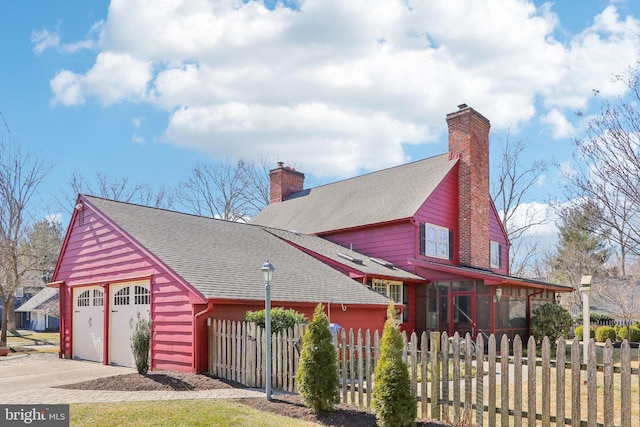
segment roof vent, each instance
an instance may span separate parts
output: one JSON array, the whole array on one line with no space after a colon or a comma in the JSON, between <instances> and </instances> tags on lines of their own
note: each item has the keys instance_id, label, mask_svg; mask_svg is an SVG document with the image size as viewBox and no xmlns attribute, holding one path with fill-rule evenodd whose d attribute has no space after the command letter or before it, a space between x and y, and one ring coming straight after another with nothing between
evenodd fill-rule
<instances>
[{"instance_id":1,"label":"roof vent","mask_svg":"<svg viewBox=\"0 0 640 427\"><path fill-rule=\"evenodd\" d=\"M346 259L354 263L359 264L363 264L363 260L359 258L353 257L346 254L340 253L337 254L337 255L342 258Z\"/></svg>"},{"instance_id":2,"label":"roof vent","mask_svg":"<svg viewBox=\"0 0 640 427\"><path fill-rule=\"evenodd\" d=\"M390 262L377 258L375 258L371 257L370 260L375 263L386 267L389 268L393 268L394 266L394 264Z\"/></svg>"}]
</instances>

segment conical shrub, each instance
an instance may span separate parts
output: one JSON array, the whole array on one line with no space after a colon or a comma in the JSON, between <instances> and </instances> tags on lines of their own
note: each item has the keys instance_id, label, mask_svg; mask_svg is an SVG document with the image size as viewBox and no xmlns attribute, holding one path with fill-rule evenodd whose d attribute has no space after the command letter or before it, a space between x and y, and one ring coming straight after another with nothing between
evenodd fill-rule
<instances>
[{"instance_id":1,"label":"conical shrub","mask_svg":"<svg viewBox=\"0 0 640 427\"><path fill-rule=\"evenodd\" d=\"M375 371L373 393L372 407L376 416L378 427L396 427L410 425L415 419L417 415L417 403L416 398L412 392L408 368L402 357L403 340L398 327L395 322L395 309L392 300L389 306L380 346L380 353Z\"/></svg>"},{"instance_id":2,"label":"conical shrub","mask_svg":"<svg viewBox=\"0 0 640 427\"><path fill-rule=\"evenodd\" d=\"M330 330L328 321L324 313L324 307L319 303L314 312L313 319L303 337L303 343L298 370L296 375L297 389L306 405L315 413L332 410L334 404L339 402L339 378L337 368L337 357Z\"/></svg>"}]
</instances>

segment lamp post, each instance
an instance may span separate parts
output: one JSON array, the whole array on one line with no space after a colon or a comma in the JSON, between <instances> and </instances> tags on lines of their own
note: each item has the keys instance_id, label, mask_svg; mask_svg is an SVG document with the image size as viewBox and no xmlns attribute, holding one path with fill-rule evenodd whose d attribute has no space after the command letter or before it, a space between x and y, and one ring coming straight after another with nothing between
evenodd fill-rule
<instances>
[{"instance_id":1,"label":"lamp post","mask_svg":"<svg viewBox=\"0 0 640 427\"><path fill-rule=\"evenodd\" d=\"M267 260L262 266L261 269L265 283L265 323L266 345L266 361L265 365L266 387L266 397L267 401L271 401L271 372L272 368L271 359L272 359L271 352L271 316L270 312L271 308L270 289L270 285L275 267Z\"/></svg>"},{"instance_id":2,"label":"lamp post","mask_svg":"<svg viewBox=\"0 0 640 427\"><path fill-rule=\"evenodd\" d=\"M588 275L589 276L582 276L580 284L580 291L583 297L583 363L586 365L588 362L588 345L590 338L590 304L589 299L591 288L592 276Z\"/></svg>"}]
</instances>

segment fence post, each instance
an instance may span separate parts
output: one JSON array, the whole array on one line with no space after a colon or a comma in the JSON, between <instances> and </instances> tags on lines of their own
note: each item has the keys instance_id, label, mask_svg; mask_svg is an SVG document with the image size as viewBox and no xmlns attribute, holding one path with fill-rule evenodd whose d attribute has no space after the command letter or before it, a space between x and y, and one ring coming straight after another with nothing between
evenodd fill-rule
<instances>
[{"instance_id":1,"label":"fence post","mask_svg":"<svg viewBox=\"0 0 640 427\"><path fill-rule=\"evenodd\" d=\"M506 334L503 334L501 340L500 354L501 368L501 427L509 427L509 379L510 375L509 372L510 368L509 357L509 340Z\"/></svg>"},{"instance_id":2,"label":"fence post","mask_svg":"<svg viewBox=\"0 0 640 427\"><path fill-rule=\"evenodd\" d=\"M621 400L621 427L630 427L631 423L631 358L630 347L628 341L624 340L621 346L621 384L620 388Z\"/></svg>"},{"instance_id":3,"label":"fence post","mask_svg":"<svg viewBox=\"0 0 640 427\"><path fill-rule=\"evenodd\" d=\"M441 363L442 381L442 387L441 391L442 397L442 409L441 411L445 420L447 420L449 416L449 402L450 398L449 391L449 383L450 379L449 372L449 357L450 345L447 333L442 331L441 340L441 349L442 359Z\"/></svg>"},{"instance_id":4,"label":"fence post","mask_svg":"<svg viewBox=\"0 0 640 427\"><path fill-rule=\"evenodd\" d=\"M484 341L482 333L478 333L476 341L475 353L476 365L476 424L481 427L483 426L484 416L484 386L483 382L484 376L484 359L483 355L484 351Z\"/></svg>"},{"instance_id":5,"label":"fence post","mask_svg":"<svg viewBox=\"0 0 640 427\"><path fill-rule=\"evenodd\" d=\"M537 395L536 374L536 345L534 337L530 336L528 341L527 352L527 366L528 398L527 419L529 427L535 427L536 423L536 399Z\"/></svg>"},{"instance_id":6,"label":"fence post","mask_svg":"<svg viewBox=\"0 0 640 427\"><path fill-rule=\"evenodd\" d=\"M565 378L566 370L566 343L564 338L560 337L557 344L556 353L556 425L565 425L565 386L566 382Z\"/></svg>"},{"instance_id":7,"label":"fence post","mask_svg":"<svg viewBox=\"0 0 640 427\"><path fill-rule=\"evenodd\" d=\"M440 387L440 364L438 355L440 344L440 332L432 332L430 336L430 342L431 380L431 417L435 419L440 419L441 417L440 409L439 405L440 395L439 391Z\"/></svg>"},{"instance_id":8,"label":"fence post","mask_svg":"<svg viewBox=\"0 0 640 427\"><path fill-rule=\"evenodd\" d=\"M488 399L488 426L496 426L496 395L497 383L496 376L497 378L496 357L496 342L495 335L491 334L488 341L488 367L489 371L488 382L489 380L488 389L489 394Z\"/></svg>"},{"instance_id":9,"label":"fence post","mask_svg":"<svg viewBox=\"0 0 640 427\"><path fill-rule=\"evenodd\" d=\"M522 348L522 341L519 335L516 335L513 343L514 365L514 427L522 427Z\"/></svg>"},{"instance_id":10,"label":"fence post","mask_svg":"<svg viewBox=\"0 0 640 427\"><path fill-rule=\"evenodd\" d=\"M604 426L613 426L614 415L613 392L613 346L610 339L607 339L605 345L603 355L603 384L604 404Z\"/></svg>"}]
</instances>

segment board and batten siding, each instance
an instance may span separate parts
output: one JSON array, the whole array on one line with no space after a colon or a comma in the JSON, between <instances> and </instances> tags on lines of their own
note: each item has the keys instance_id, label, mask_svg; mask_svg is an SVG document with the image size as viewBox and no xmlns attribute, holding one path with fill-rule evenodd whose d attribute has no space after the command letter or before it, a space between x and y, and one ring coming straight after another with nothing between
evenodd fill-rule
<instances>
[{"instance_id":1,"label":"board and batten siding","mask_svg":"<svg viewBox=\"0 0 640 427\"><path fill-rule=\"evenodd\" d=\"M75 214L63 248L63 254L56 272L55 281L65 282L65 293L63 311L65 328L63 332L61 350L64 355L72 355L72 341L73 287L91 284L106 284L126 281L127 278L150 277L152 332L151 369L171 369L191 372L193 360L192 334L193 330L193 308L189 301L190 290L182 284L159 263L151 258L121 230L112 225L89 207L85 207L83 214L83 224L79 224L79 215Z\"/></svg>"}]
</instances>

